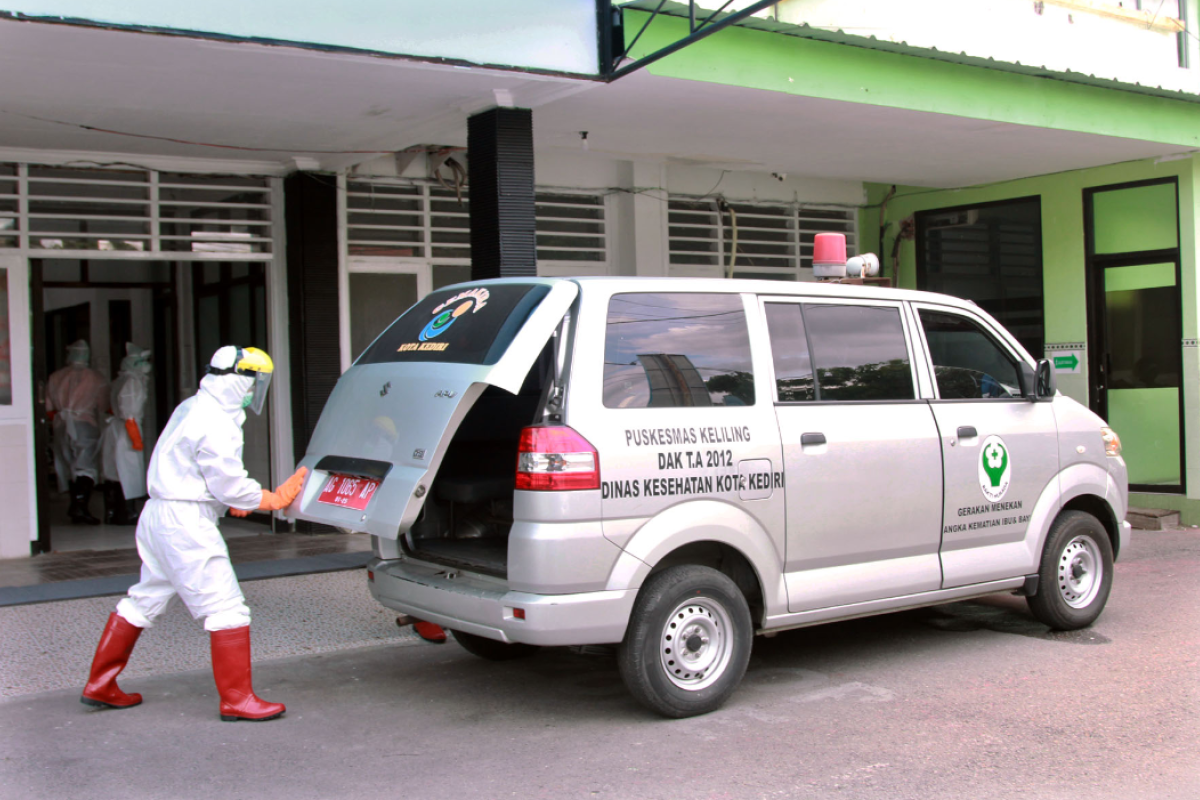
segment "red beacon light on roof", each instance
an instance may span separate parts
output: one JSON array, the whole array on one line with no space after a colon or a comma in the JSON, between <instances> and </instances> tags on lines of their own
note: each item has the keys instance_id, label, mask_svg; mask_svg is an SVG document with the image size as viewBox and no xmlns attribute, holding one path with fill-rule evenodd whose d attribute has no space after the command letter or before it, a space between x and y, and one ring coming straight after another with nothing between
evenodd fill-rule
<instances>
[{"instance_id":1,"label":"red beacon light on roof","mask_svg":"<svg viewBox=\"0 0 1200 800\"><path fill-rule=\"evenodd\" d=\"M814 239L813 262L814 277L821 279L837 279L846 277L846 239L843 233L817 233Z\"/></svg>"}]
</instances>

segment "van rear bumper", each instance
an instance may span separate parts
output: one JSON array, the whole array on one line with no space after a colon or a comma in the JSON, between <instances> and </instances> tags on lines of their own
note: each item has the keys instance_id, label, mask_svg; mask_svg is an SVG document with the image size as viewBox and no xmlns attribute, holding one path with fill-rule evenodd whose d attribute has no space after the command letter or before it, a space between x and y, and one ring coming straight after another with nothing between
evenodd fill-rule
<instances>
[{"instance_id":1,"label":"van rear bumper","mask_svg":"<svg viewBox=\"0 0 1200 800\"><path fill-rule=\"evenodd\" d=\"M366 567L375 575L369 586L372 596L386 607L445 627L505 642L552 646L619 643L623 638L638 590L606 591L553 595L509 591L503 580L405 560L386 560L375 558ZM524 610L525 618L520 620L514 614L515 609Z\"/></svg>"}]
</instances>

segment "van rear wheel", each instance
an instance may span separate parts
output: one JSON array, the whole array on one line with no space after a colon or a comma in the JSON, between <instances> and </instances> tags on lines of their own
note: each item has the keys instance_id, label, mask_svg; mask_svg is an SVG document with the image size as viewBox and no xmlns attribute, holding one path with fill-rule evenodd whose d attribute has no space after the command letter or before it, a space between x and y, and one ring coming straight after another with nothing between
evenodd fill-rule
<instances>
[{"instance_id":1,"label":"van rear wheel","mask_svg":"<svg viewBox=\"0 0 1200 800\"><path fill-rule=\"evenodd\" d=\"M673 567L651 576L639 592L625 637L617 653L621 676L634 697L645 706L666 717L681 718L708 713L720 707L738 686L746 670L752 643L752 623L746 599L731 578L713 569L693 564Z\"/></svg>"},{"instance_id":2,"label":"van rear wheel","mask_svg":"<svg viewBox=\"0 0 1200 800\"><path fill-rule=\"evenodd\" d=\"M1038 620L1056 630L1076 630L1092 624L1102 611L1110 593L1113 575L1112 546L1107 532L1098 519L1088 513L1074 510L1062 512L1052 526L1047 538L1040 566L1037 595L1026 598L1029 608Z\"/></svg>"},{"instance_id":3,"label":"van rear wheel","mask_svg":"<svg viewBox=\"0 0 1200 800\"><path fill-rule=\"evenodd\" d=\"M522 643L507 643L472 634L456 631L452 631L455 640L468 652L478 657L494 661L503 661L517 659L530 656L539 651L539 646Z\"/></svg>"}]
</instances>

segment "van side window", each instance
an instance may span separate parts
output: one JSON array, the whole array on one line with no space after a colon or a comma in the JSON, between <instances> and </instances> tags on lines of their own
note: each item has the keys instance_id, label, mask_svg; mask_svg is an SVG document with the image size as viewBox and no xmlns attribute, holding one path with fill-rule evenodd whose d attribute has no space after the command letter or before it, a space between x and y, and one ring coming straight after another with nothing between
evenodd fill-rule
<instances>
[{"instance_id":1,"label":"van side window","mask_svg":"<svg viewBox=\"0 0 1200 800\"><path fill-rule=\"evenodd\" d=\"M1021 393L1018 369L1014 361L988 334L972 321L959 315L920 309L919 315L930 352L939 393L941 399L970 399L1019 397Z\"/></svg>"},{"instance_id":2,"label":"van side window","mask_svg":"<svg viewBox=\"0 0 1200 800\"><path fill-rule=\"evenodd\" d=\"M816 398L813 369L799 303L768 303L764 306L774 366L776 388L779 402L791 402L812 401Z\"/></svg>"},{"instance_id":3,"label":"van side window","mask_svg":"<svg viewBox=\"0 0 1200 800\"><path fill-rule=\"evenodd\" d=\"M818 399L822 401L906 400L915 398L912 374L899 308L825 304L803 304L803 314L818 382Z\"/></svg>"},{"instance_id":4,"label":"van side window","mask_svg":"<svg viewBox=\"0 0 1200 800\"><path fill-rule=\"evenodd\" d=\"M754 405L755 399L749 335L741 296L735 294L631 293L614 295L609 303L606 331L603 394L604 407L617 408Z\"/></svg>"}]
</instances>

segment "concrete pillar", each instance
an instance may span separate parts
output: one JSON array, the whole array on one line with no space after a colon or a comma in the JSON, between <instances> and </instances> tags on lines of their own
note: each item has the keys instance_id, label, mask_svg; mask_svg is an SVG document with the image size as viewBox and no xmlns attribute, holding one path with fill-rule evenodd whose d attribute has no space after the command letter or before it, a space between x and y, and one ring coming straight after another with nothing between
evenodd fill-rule
<instances>
[{"instance_id":1,"label":"concrete pillar","mask_svg":"<svg viewBox=\"0 0 1200 800\"><path fill-rule=\"evenodd\" d=\"M627 191L617 195L616 212L618 226L617 255L616 262L618 275L669 276L668 249L668 221L666 179L666 166L656 162L630 161L620 164L620 184Z\"/></svg>"}]
</instances>

